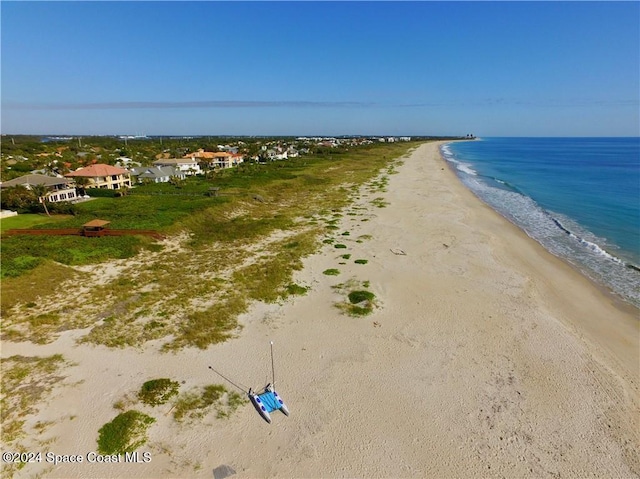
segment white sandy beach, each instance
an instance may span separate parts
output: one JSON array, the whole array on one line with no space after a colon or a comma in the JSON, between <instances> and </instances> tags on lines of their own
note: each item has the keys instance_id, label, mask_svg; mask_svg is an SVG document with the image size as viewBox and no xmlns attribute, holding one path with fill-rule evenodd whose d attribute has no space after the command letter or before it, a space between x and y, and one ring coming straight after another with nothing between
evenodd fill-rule
<instances>
[{"instance_id":1,"label":"white sandy beach","mask_svg":"<svg viewBox=\"0 0 640 479\"><path fill-rule=\"evenodd\" d=\"M68 332L52 344L2 343L2 358L16 354L44 356L59 352L75 364L65 371L66 378L31 421L54 421L45 436L52 441L37 451L84 455L96 449L97 430L116 415L112 404L150 378L167 377L180 381L184 388L224 382L207 368L211 366L243 385L258 387L270 380L269 340L274 342L277 389L291 410L289 418L275 411L271 426L262 421L250 404L241 407L228 419L215 419L214 413L191 425L178 425L171 417L169 404L155 409L157 422L149 428L149 442L139 450L151 452L151 462L135 464L29 464L14 477L80 478L93 477L213 477L225 468L234 478L401 477L587 477L618 478L640 477L640 335L638 309L622 303L548 252L466 190L440 157L436 142L417 148L390 179L387 193L361 193L358 216L342 216L341 231L350 231L344 251L325 244L321 252L307 258L295 281L312 287L308 293L279 305L257 305L241 318L244 326L238 338L205 350L185 349L175 354L158 352L156 346L122 350L74 344L79 332ZM372 316L361 318L346 317L333 304L344 297L331 286L352 279L369 282L379 304ZM389 205L383 209L372 206L371 200L381 195ZM341 270L337 277L322 274L328 267ZM346 265L340 265L344 252L352 255ZM357 258L368 259L368 264L353 264ZM360 235L371 235L371 239L355 242Z\"/></svg>"}]
</instances>

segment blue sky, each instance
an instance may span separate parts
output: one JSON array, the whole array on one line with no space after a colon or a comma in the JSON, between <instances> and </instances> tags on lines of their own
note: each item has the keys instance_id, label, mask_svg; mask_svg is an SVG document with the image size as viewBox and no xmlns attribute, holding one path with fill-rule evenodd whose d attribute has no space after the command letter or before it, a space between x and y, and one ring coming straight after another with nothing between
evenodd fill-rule
<instances>
[{"instance_id":1,"label":"blue sky","mask_svg":"<svg viewBox=\"0 0 640 479\"><path fill-rule=\"evenodd\" d=\"M1 2L2 134L293 135L338 135L345 134L523 136L640 136L640 2L110 2Z\"/></svg>"}]
</instances>

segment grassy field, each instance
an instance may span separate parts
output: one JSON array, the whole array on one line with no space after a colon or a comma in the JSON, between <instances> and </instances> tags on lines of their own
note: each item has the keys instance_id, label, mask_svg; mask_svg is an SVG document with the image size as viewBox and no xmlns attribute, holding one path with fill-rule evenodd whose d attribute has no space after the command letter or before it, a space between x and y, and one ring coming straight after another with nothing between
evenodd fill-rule
<instances>
[{"instance_id":1,"label":"grassy field","mask_svg":"<svg viewBox=\"0 0 640 479\"><path fill-rule=\"evenodd\" d=\"M3 339L50 342L67 329L92 328L83 341L115 347L140 346L148 341L166 338L165 349L193 346L203 348L233 336L238 330L237 318L254 300L271 302L305 291L305 287L291 283L293 272L302 267L302 258L314 252L322 242L345 237L335 224L362 184L367 184L370 191L382 191L386 185L384 172L392 175L400 157L417 143L396 143L354 148L344 153L314 157L303 157L262 165L247 165L206 178L190 178L177 187L169 184L143 186L120 198L101 198L79 204L77 216L40 222L35 227L77 227L94 218L110 220L113 228L156 229L170 238L161 244L147 238L133 236L93 238L76 237L16 236L2 239L2 293ZM100 265L118 264L118 274L113 277L104 274ZM220 188L220 197L206 196L211 187ZM382 206L375 199L371 205Z\"/></svg>"},{"instance_id":2,"label":"grassy field","mask_svg":"<svg viewBox=\"0 0 640 479\"><path fill-rule=\"evenodd\" d=\"M49 217L43 214L19 214L21 215L0 219L0 233L10 229L32 228L41 225L47 224L51 226L58 223L66 221L66 217L62 216L56 217Z\"/></svg>"}]
</instances>

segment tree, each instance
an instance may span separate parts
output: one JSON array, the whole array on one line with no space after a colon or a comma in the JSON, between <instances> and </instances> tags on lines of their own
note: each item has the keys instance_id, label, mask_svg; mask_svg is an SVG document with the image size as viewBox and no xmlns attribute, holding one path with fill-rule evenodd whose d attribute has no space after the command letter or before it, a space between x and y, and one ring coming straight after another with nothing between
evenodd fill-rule
<instances>
[{"instance_id":1,"label":"tree","mask_svg":"<svg viewBox=\"0 0 640 479\"><path fill-rule=\"evenodd\" d=\"M17 186L4 189L3 190L1 198L1 202L2 208L20 212L28 211L30 207L34 204L35 198L34 192L22 185L17 185Z\"/></svg>"},{"instance_id":2,"label":"tree","mask_svg":"<svg viewBox=\"0 0 640 479\"><path fill-rule=\"evenodd\" d=\"M43 205L46 215L50 216L46 203L50 192L48 188L43 184L34 184L36 185L31 185L31 189L35 195L38 199L38 201Z\"/></svg>"},{"instance_id":3,"label":"tree","mask_svg":"<svg viewBox=\"0 0 640 479\"><path fill-rule=\"evenodd\" d=\"M86 195L86 187L88 186L89 182L89 178L80 176L79 176L74 178L74 179L76 186L81 192L83 196Z\"/></svg>"}]
</instances>

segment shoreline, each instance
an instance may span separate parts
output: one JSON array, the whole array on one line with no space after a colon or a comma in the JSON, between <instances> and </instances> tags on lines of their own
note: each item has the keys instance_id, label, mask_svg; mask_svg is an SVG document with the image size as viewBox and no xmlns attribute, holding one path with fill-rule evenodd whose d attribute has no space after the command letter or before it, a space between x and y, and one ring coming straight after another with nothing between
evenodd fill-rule
<instances>
[{"instance_id":1,"label":"shoreline","mask_svg":"<svg viewBox=\"0 0 640 479\"><path fill-rule=\"evenodd\" d=\"M274 342L277 389L291 411L289 418L274 412L272 425L265 424L248 403L226 419L215 419L215 412L184 426L172 421L169 404L149 410L157 420L140 452L151 452L152 461L141 464L64 464L48 470L45 464L18 472L14 477L29 477L46 471L45 477L209 477L227 467L235 477L532 477L555 475L640 478L639 437L638 324L632 311L617 307L594 283L547 250L476 197L447 166L436 142L423 144L403 158L384 193L362 187L353 204L345 208L336 235L347 249L326 245L303 261L304 268L295 275L294 282L310 287L308 294L276 304L256 304L239 319L243 328L236 338L201 350L189 348L173 353L159 353L156 347L117 349L74 343L71 331L52 344L3 343L2 355L63 353L73 364L66 369L67 378L32 420L54 422L43 438L49 445L30 445L67 455L93 451L99 428L117 414L112 404L151 378L166 377L179 381L184 389L223 381L211 374L210 365L238 383L258 387L270 378L269 341ZM350 281L369 284L378 304L372 315L360 318L345 316L334 305L346 295L333 287ZM331 267L340 270L337 276L322 274ZM387 207L376 207L375 198L382 197Z\"/></svg>"},{"instance_id":2,"label":"shoreline","mask_svg":"<svg viewBox=\"0 0 640 479\"><path fill-rule=\"evenodd\" d=\"M640 308L638 267L636 263L640 259L627 242L623 241L619 244L627 244L626 249L616 244L616 233L599 231L598 236L593 233L598 227L598 219L575 221L570 207L562 204L562 200L555 206L549 204L549 198L544 208L535 198L521 192L516 187L514 191L501 192L502 188L491 184L491 175L487 183L476 170L480 165L473 159L469 162L464 158L464 154L460 157L450 149L456 142L447 142L441 147L443 156L463 185L473 192L475 196L525 232L529 236L542 245L552 254L570 264L582 274L588 277L596 284L601 285L623 301ZM493 178L498 183L503 183L505 179ZM526 162L532 160L528 158L522 166L526 168ZM544 197L543 193L537 192L540 198ZM528 185L531 189L535 192L535 186ZM526 181L520 185L526 188ZM510 174L504 173L506 179Z\"/></svg>"},{"instance_id":3,"label":"shoreline","mask_svg":"<svg viewBox=\"0 0 640 479\"><path fill-rule=\"evenodd\" d=\"M531 236L522 228L497 211L463 183L456 172L453 164L445 159L439 150L441 160L451 173L456 181L480 203L516 229L522 235L528 240L533 242L552 258L560 262L564 267L568 268L595 288L605 300L609 302L618 310L624 314L633 317L631 321L621 327L639 338L640 309L629 300L616 292L608 286L589 276L578 267L567 259L553 253L537 240ZM578 322L572 325L578 329L584 328L590 339L596 343L603 340L610 351L615 353L617 342L607 341L608 337L606 330L608 324L597 325L590 323ZM640 352L636 352L634 357L627 357L625 361L632 371L635 367L636 372L640 372ZM442 141L438 148L452 142ZM640 340L638 346L640 350Z\"/></svg>"},{"instance_id":4,"label":"shoreline","mask_svg":"<svg viewBox=\"0 0 640 479\"><path fill-rule=\"evenodd\" d=\"M627 321L623 324L613 325L618 331L617 337L612 338L607 330L610 325L606 322L602 324L596 324L592 322L573 321L572 325L577 331L588 334L590 340L608 348L611 353L615 351L619 338L625 336L638 338L636 345L637 350L631 355L627 354L625 358L620 358L630 370L640 371L640 324L640 308L613 290L608 286L587 275L576 265L572 263L567 259L557 255L550 251L541 243L518 225L507 218L476 194L462 182L451 163L445 160L439 150L440 158L454 177L456 181L480 203L516 229L517 232L540 248L548 255L559 262L561 266L568 268L598 291L605 301L609 302L618 310L625 315L631 317L631 321ZM452 142L441 142L438 150L442 146Z\"/></svg>"}]
</instances>

